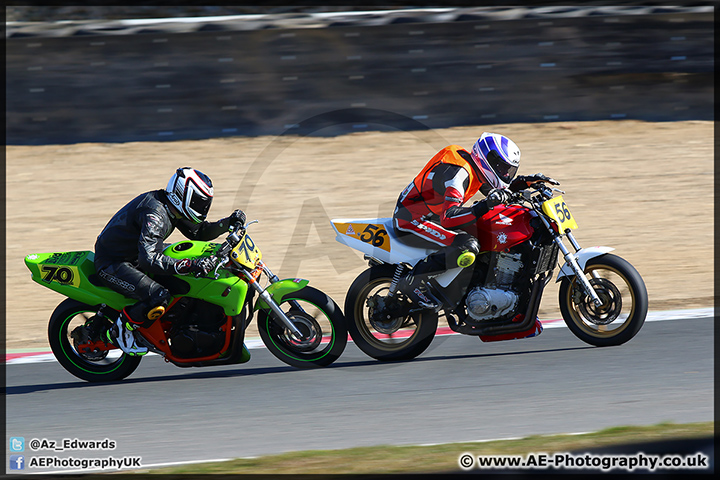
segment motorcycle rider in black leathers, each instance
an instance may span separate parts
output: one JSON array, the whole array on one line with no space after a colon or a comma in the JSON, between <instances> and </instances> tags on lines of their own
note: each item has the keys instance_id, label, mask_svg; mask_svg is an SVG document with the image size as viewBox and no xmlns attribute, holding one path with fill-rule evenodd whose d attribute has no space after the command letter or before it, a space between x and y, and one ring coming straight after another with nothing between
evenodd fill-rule
<instances>
[{"instance_id":1,"label":"motorcycle rider in black leathers","mask_svg":"<svg viewBox=\"0 0 720 480\"><path fill-rule=\"evenodd\" d=\"M114 215L97 238L94 263L100 279L110 288L139 302L125 308L107 334L108 340L130 355L143 355L149 350L145 347L138 345L133 331L140 326L148 327L164 313L172 296L166 287L151 278L145 273L165 275L198 273L205 276L216 267L209 257L177 260L163 254L165 239L177 228L187 237L194 240L210 241L227 231L230 226L238 223L245 224L245 213L237 209L228 217L216 222L207 222L206 218L213 199L212 180L201 172L189 167L178 168L172 176L166 188L141 194L127 204Z\"/></svg>"}]
</instances>

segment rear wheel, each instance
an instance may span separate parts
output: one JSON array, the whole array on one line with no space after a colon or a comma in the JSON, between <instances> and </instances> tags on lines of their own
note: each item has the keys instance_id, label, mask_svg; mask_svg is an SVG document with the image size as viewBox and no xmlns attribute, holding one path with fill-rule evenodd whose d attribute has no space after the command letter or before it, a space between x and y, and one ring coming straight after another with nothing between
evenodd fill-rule
<instances>
[{"instance_id":1,"label":"rear wheel","mask_svg":"<svg viewBox=\"0 0 720 480\"><path fill-rule=\"evenodd\" d=\"M283 362L298 368L308 368L328 366L338 359L346 347L348 336L343 314L339 307L329 296L317 289L307 286L283 298L280 307L302 334L302 338L298 339L267 310L261 310L258 314L258 330L263 341L272 354Z\"/></svg>"},{"instance_id":2,"label":"rear wheel","mask_svg":"<svg viewBox=\"0 0 720 480\"><path fill-rule=\"evenodd\" d=\"M396 317L391 312L400 310L397 297L387 297L396 265L383 264L369 268L359 275L348 290L345 303L345 310L350 334L356 345L365 353L371 357L383 361L397 361L413 359L425 351L433 340L437 328L438 318L436 313L429 311L416 312L410 315L405 315L398 313Z\"/></svg>"},{"instance_id":3,"label":"rear wheel","mask_svg":"<svg viewBox=\"0 0 720 480\"><path fill-rule=\"evenodd\" d=\"M575 335L586 343L597 346L613 346L625 343L636 335L644 323L648 307L648 298L645 285L640 275L630 263L620 257L609 254L590 259L587 263L584 271L602 303L599 307L585 293L574 277L563 277L559 291L559 300L561 313L566 324Z\"/></svg>"},{"instance_id":4,"label":"rear wheel","mask_svg":"<svg viewBox=\"0 0 720 480\"><path fill-rule=\"evenodd\" d=\"M134 372L142 358L127 355L113 345L106 343L103 334L111 324L110 320L96 315L98 308L70 299L65 299L54 311L49 322L48 331L50 347L59 363L71 374L81 379L92 382L105 382L121 380Z\"/></svg>"}]
</instances>

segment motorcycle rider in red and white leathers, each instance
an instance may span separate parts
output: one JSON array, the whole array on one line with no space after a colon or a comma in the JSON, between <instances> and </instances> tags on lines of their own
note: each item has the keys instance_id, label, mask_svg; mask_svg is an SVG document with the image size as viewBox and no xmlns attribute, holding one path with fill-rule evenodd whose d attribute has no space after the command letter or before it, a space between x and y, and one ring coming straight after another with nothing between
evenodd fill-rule
<instances>
[{"instance_id":1,"label":"motorcycle rider in red and white leathers","mask_svg":"<svg viewBox=\"0 0 720 480\"><path fill-rule=\"evenodd\" d=\"M231 225L245 222L245 213L238 209L228 217L216 222L207 222L206 218L213 199L213 187L210 178L199 171L189 167L178 168L172 176L166 188L144 193L133 199L113 216L98 237L95 246L95 266L99 277L106 286L138 302L123 309L115 324L107 333L108 340L129 355L144 355L149 349L137 344L133 330L141 326L148 327L163 314L173 296L156 275L167 275L197 273L207 275L215 266L209 257L178 260L163 254L165 240L177 227L187 238L209 241L226 232ZM155 274L156 281L147 274Z\"/></svg>"},{"instance_id":2,"label":"motorcycle rider in red and white leathers","mask_svg":"<svg viewBox=\"0 0 720 480\"><path fill-rule=\"evenodd\" d=\"M507 190L516 191L538 180L545 178L542 174L514 179L520 163L520 150L513 141L502 135L491 133L483 133L470 152L457 145L449 145L438 152L399 196L393 216L395 231L402 241L440 250L419 261L407 275L400 280L398 289L420 307L438 310L442 303L429 291L426 280L452 268L471 266L481 248L477 239L461 229L473 224L493 207L509 201L510 194ZM462 206L479 191L487 197L471 206Z\"/></svg>"}]
</instances>

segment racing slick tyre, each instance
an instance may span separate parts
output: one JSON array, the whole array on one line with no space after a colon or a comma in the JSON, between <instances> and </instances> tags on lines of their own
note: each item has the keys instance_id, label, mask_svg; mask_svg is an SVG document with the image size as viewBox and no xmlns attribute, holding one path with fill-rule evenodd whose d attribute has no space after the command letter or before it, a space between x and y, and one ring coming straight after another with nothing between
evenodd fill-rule
<instances>
[{"instance_id":1,"label":"racing slick tyre","mask_svg":"<svg viewBox=\"0 0 720 480\"><path fill-rule=\"evenodd\" d=\"M436 333L438 321L437 313L425 310L406 315L400 314L394 316L392 312L401 310L396 302L405 301L397 296L387 298L396 265L382 264L371 267L360 274L351 285L346 296L344 309L351 337L360 350L369 356L381 361L401 361L413 359L425 351L431 343Z\"/></svg>"},{"instance_id":2,"label":"racing slick tyre","mask_svg":"<svg viewBox=\"0 0 720 480\"><path fill-rule=\"evenodd\" d=\"M78 378L91 382L109 382L121 380L133 373L141 361L141 357L127 355L118 348L104 340L104 333L113 323L106 318L96 315L99 307L87 305L71 299L66 299L57 306L50 319L48 327L48 338L51 349L58 362L70 373Z\"/></svg>"},{"instance_id":3,"label":"racing slick tyre","mask_svg":"<svg viewBox=\"0 0 720 480\"><path fill-rule=\"evenodd\" d=\"M628 262L620 257L610 254L605 254L588 260L584 271L603 304L597 306L578 283L575 277L564 277L559 288L559 305L565 323L574 334L583 341L594 346L614 346L623 344L633 338L644 324L648 308L648 296L645 284L636 269Z\"/></svg>"}]
</instances>

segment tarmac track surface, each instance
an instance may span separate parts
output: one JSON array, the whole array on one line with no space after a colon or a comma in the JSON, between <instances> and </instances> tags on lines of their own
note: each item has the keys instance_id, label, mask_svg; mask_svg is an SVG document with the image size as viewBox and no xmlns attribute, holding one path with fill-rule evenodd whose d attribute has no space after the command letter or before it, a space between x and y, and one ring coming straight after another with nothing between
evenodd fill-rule
<instances>
[{"instance_id":1,"label":"tarmac track surface","mask_svg":"<svg viewBox=\"0 0 720 480\"><path fill-rule=\"evenodd\" d=\"M409 363L380 363L366 356L352 342L333 367L299 371L280 362L265 348L254 349L249 363L229 367L178 369L156 356L146 356L137 371L122 383L92 384L74 379L56 362L8 364L7 369L7 435L26 438L26 463L34 456L89 458L140 456L143 466L246 457L301 450L332 449L385 444L424 444L482 440L542 434L584 432L620 425L648 425L663 422L693 422L713 420L713 321L711 317L648 322L634 339L621 347L597 348L582 343L566 328L548 328L537 338L483 344L476 338L458 335L438 336L424 354ZM104 451L30 451L30 439L114 440L117 448Z\"/></svg>"}]
</instances>

